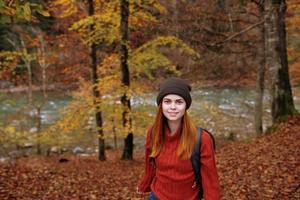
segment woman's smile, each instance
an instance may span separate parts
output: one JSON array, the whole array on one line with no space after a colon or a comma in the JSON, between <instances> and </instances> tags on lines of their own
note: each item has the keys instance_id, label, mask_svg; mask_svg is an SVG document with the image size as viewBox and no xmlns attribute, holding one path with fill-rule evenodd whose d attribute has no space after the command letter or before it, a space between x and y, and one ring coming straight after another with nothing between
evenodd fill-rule
<instances>
[{"instance_id":1,"label":"woman's smile","mask_svg":"<svg viewBox=\"0 0 300 200\"><path fill-rule=\"evenodd\" d=\"M177 112L168 112L168 114L172 116L175 116L179 113Z\"/></svg>"},{"instance_id":2,"label":"woman's smile","mask_svg":"<svg viewBox=\"0 0 300 200\"><path fill-rule=\"evenodd\" d=\"M169 94L164 97L162 101L162 108L164 116L169 120L174 121L180 120L183 116L185 112L186 108L186 103L184 99L180 96L175 94Z\"/></svg>"}]
</instances>

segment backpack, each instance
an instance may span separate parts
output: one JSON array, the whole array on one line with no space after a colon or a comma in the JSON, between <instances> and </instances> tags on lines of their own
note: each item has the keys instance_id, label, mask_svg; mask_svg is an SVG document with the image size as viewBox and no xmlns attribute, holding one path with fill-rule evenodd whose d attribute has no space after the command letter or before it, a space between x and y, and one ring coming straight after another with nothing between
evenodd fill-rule
<instances>
[{"instance_id":1,"label":"backpack","mask_svg":"<svg viewBox=\"0 0 300 200\"><path fill-rule=\"evenodd\" d=\"M211 138L213 142L213 147L215 150L215 140L212 134L206 130L198 127L197 129L196 142L195 147L192 154L190 159L191 159L193 169L195 177L196 186L200 185L199 194L199 199L203 199L203 189L201 181L201 168L200 161L201 157L200 153L201 145L201 135L203 131L204 130L208 133ZM155 162L154 158L151 158L152 162ZM151 131L151 136L152 134L152 129Z\"/></svg>"}]
</instances>

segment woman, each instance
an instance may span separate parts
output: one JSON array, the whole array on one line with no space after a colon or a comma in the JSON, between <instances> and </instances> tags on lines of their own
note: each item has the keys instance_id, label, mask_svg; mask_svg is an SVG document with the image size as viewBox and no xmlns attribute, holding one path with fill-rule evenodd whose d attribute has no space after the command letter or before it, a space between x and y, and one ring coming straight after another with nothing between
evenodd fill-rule
<instances>
[{"instance_id":1,"label":"woman","mask_svg":"<svg viewBox=\"0 0 300 200\"><path fill-rule=\"evenodd\" d=\"M198 193L200 189L200 185L195 185L195 176L190 158L196 142L196 128L191 121L187 112L191 104L192 100L190 94L191 88L183 79L177 78L169 78L161 84L159 93L156 100L157 101L158 109L155 121L152 127L148 131L145 146L145 173L138 186L138 193L150 192L149 199L170 200L194 200L199 199ZM216 200L220 199L220 194L218 178L215 162L213 143L212 139L206 131L203 131L201 135L201 147L200 151L201 159L201 181L203 192L203 198L206 200Z\"/></svg>"}]
</instances>

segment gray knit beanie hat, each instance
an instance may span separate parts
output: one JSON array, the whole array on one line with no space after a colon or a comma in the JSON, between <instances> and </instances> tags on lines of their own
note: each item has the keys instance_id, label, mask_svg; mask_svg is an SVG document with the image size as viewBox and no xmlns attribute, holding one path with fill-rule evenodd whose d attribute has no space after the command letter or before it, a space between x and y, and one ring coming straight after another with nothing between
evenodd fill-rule
<instances>
[{"instance_id":1,"label":"gray knit beanie hat","mask_svg":"<svg viewBox=\"0 0 300 200\"><path fill-rule=\"evenodd\" d=\"M186 104L186 108L187 110L190 106L192 102L192 99L190 94L191 88L191 86L184 80L180 78L172 77L171 77L162 82L159 89L159 93L156 100L157 104L158 105L159 105L164 97L169 94L175 94L180 96L185 100Z\"/></svg>"}]
</instances>

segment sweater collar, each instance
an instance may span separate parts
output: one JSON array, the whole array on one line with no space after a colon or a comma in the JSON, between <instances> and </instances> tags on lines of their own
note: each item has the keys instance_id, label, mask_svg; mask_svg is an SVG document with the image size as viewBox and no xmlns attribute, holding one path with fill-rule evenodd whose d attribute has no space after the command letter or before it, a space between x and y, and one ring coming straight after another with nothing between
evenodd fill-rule
<instances>
[{"instance_id":1,"label":"sweater collar","mask_svg":"<svg viewBox=\"0 0 300 200\"><path fill-rule=\"evenodd\" d=\"M182 128L181 124L173 135L171 135L171 132L168 126L165 127L165 129L166 139L171 140L175 139L175 140L179 138L180 138Z\"/></svg>"}]
</instances>

